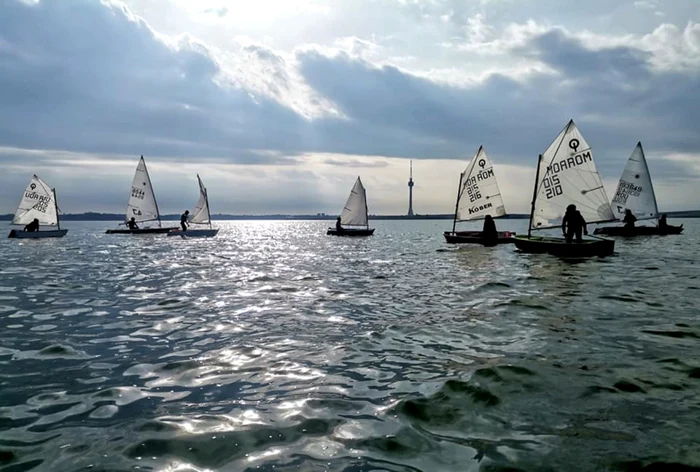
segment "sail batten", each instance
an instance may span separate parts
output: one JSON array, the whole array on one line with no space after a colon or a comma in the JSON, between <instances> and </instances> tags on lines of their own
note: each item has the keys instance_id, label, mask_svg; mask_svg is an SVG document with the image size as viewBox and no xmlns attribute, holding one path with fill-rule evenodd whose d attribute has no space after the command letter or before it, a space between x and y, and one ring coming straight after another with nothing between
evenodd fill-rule
<instances>
[{"instance_id":1,"label":"sail batten","mask_svg":"<svg viewBox=\"0 0 700 472\"><path fill-rule=\"evenodd\" d=\"M465 170L460 176L460 187L458 193L458 199L456 207L455 222L467 221L481 219L488 215L495 217L505 216L506 212L504 204L491 162L481 145Z\"/></svg>"},{"instance_id":2,"label":"sail batten","mask_svg":"<svg viewBox=\"0 0 700 472\"><path fill-rule=\"evenodd\" d=\"M624 218L626 210L630 210L638 220L658 219L658 208L650 174L642 146L640 141L635 148L629 158L624 169L614 196L611 203L615 216L620 219Z\"/></svg>"},{"instance_id":3,"label":"sail batten","mask_svg":"<svg viewBox=\"0 0 700 472\"><path fill-rule=\"evenodd\" d=\"M137 223L143 223L157 220L160 221L160 217L154 193L144 158L141 155L132 183L130 196L126 211L126 221L128 221L133 217Z\"/></svg>"},{"instance_id":4,"label":"sail batten","mask_svg":"<svg viewBox=\"0 0 700 472\"><path fill-rule=\"evenodd\" d=\"M58 214L54 191L43 181L34 174L24 192L12 221L12 225L26 225L32 222L36 218L42 226L58 226Z\"/></svg>"},{"instance_id":5,"label":"sail batten","mask_svg":"<svg viewBox=\"0 0 700 472\"><path fill-rule=\"evenodd\" d=\"M553 228L560 226L568 205L574 204L588 223L616 220L594 161L592 150L572 120L549 146L538 163L538 180L535 187L535 205L530 224L531 230Z\"/></svg>"},{"instance_id":6,"label":"sail batten","mask_svg":"<svg viewBox=\"0 0 700 472\"><path fill-rule=\"evenodd\" d=\"M366 196L366 192L359 175L344 206L341 216L341 224L344 226L368 226L368 214Z\"/></svg>"}]
</instances>

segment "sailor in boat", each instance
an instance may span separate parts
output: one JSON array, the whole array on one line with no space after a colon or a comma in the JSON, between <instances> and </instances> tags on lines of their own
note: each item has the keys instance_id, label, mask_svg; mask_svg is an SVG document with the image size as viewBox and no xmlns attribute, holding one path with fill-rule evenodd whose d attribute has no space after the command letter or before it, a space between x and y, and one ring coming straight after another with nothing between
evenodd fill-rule
<instances>
[{"instance_id":1,"label":"sailor in boat","mask_svg":"<svg viewBox=\"0 0 700 472\"><path fill-rule=\"evenodd\" d=\"M187 222L189 215L189 211L187 210L181 215L180 219L180 223L182 228L182 231L187 231Z\"/></svg>"},{"instance_id":2,"label":"sailor in boat","mask_svg":"<svg viewBox=\"0 0 700 472\"><path fill-rule=\"evenodd\" d=\"M343 232L343 228L341 222L341 218L339 215L336 220L336 222L335 227L337 232Z\"/></svg>"},{"instance_id":3,"label":"sailor in boat","mask_svg":"<svg viewBox=\"0 0 700 472\"><path fill-rule=\"evenodd\" d=\"M126 224L129 230L138 230L139 228L135 220L135 217L132 217Z\"/></svg>"},{"instance_id":4,"label":"sailor in boat","mask_svg":"<svg viewBox=\"0 0 700 472\"><path fill-rule=\"evenodd\" d=\"M484 245L496 245L498 242L498 234L496 226L494 221L491 215L486 215L484 219L484 223L482 231L482 239Z\"/></svg>"},{"instance_id":5,"label":"sailor in boat","mask_svg":"<svg viewBox=\"0 0 700 472\"><path fill-rule=\"evenodd\" d=\"M567 243L572 243L575 235L577 244L582 242L582 233L588 236L588 233L585 220L579 211L577 210L575 205L571 204L567 207L567 209L562 221L562 229Z\"/></svg>"},{"instance_id":6,"label":"sailor in boat","mask_svg":"<svg viewBox=\"0 0 700 472\"><path fill-rule=\"evenodd\" d=\"M36 217L35 219L24 227L24 231L27 232L35 232L39 231L39 221Z\"/></svg>"},{"instance_id":7,"label":"sailor in boat","mask_svg":"<svg viewBox=\"0 0 700 472\"><path fill-rule=\"evenodd\" d=\"M662 214L660 218L658 223L658 227L661 229L668 229L667 216L666 214Z\"/></svg>"},{"instance_id":8,"label":"sailor in boat","mask_svg":"<svg viewBox=\"0 0 700 472\"><path fill-rule=\"evenodd\" d=\"M626 209L625 214L625 216L623 220L625 230L634 231L635 227L635 223L637 219L632 213L630 209Z\"/></svg>"}]
</instances>

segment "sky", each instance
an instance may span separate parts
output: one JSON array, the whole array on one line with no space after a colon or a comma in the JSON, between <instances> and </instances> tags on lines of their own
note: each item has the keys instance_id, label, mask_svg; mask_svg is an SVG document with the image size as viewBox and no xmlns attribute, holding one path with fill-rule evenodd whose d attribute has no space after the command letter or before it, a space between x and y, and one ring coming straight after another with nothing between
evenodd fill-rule
<instances>
[{"instance_id":1,"label":"sky","mask_svg":"<svg viewBox=\"0 0 700 472\"><path fill-rule=\"evenodd\" d=\"M700 0L168 0L2 0L0 12L0 213L12 213L34 172L56 189L62 212L124 212L139 155L145 156L162 213L175 213L194 206L198 197L197 172L207 187L213 214L339 213L358 174L366 186L370 214L401 214L407 212L409 159L414 161L414 210L418 213L452 213L460 174L481 144L492 159L508 213L528 213L537 158L572 118L589 143L610 198L635 143L642 141L661 210L700 209Z\"/></svg>"}]
</instances>

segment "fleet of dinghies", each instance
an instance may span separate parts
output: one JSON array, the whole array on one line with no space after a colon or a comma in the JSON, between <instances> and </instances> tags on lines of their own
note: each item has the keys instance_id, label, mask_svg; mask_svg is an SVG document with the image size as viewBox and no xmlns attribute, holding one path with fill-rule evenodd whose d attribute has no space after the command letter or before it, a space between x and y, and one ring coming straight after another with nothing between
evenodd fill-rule
<instances>
[{"instance_id":1,"label":"fleet of dinghies","mask_svg":"<svg viewBox=\"0 0 700 472\"><path fill-rule=\"evenodd\" d=\"M512 244L523 253L546 253L561 257L607 256L613 253L616 241L592 235L585 238L578 234L575 243L571 233L568 238L534 233L548 229L563 228L563 221L572 214L590 224L618 221L633 216L639 221L650 220L657 222L655 226L608 226L596 228L594 234L624 236L681 234L683 227L669 225L660 217L649 170L641 143L637 144L625 167L612 201L608 199L594 161L593 152L572 119L538 159L527 233L522 235L507 231L497 232L492 225L487 239L482 231L457 231L457 223L507 216L506 209L491 161L481 145L459 178L452 230L443 232L447 243L468 243L488 245ZM219 230L212 225L207 189L198 174L199 199L188 219L189 226L183 229L173 226L163 226L145 160L141 155L132 183L123 228L107 229L106 234L164 234L186 238L217 236ZM30 239L64 237L68 231L60 228L59 213L55 190L34 174L25 191L11 223L25 229L12 229L7 237ZM375 230L370 228L366 189L358 176L335 226L327 230L326 234L336 236L371 236Z\"/></svg>"}]
</instances>

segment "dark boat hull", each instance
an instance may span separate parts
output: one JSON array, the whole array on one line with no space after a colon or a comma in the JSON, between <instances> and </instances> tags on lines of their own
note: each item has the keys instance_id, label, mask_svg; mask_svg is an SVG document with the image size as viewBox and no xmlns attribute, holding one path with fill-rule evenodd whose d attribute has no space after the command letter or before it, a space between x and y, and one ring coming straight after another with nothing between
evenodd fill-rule
<instances>
[{"instance_id":1,"label":"dark boat hull","mask_svg":"<svg viewBox=\"0 0 700 472\"><path fill-rule=\"evenodd\" d=\"M453 232L445 231L444 236L447 243L454 244L479 244L486 245L508 244L514 244L514 237L515 233L507 231L502 232L498 232L498 237L494 244L494 242L490 242L487 244L482 237L483 232L479 231L467 231Z\"/></svg>"},{"instance_id":2,"label":"dark boat hull","mask_svg":"<svg viewBox=\"0 0 700 472\"><path fill-rule=\"evenodd\" d=\"M218 234L219 229L189 229L185 231L177 229L169 232L167 234L168 237L175 236L179 236L183 238L202 238L213 237Z\"/></svg>"},{"instance_id":3,"label":"dark boat hull","mask_svg":"<svg viewBox=\"0 0 700 472\"><path fill-rule=\"evenodd\" d=\"M105 234L130 234L134 235L145 234L163 234L167 233L172 230L177 230L179 227L164 227L162 228L146 228L133 230L129 229L112 229L106 230Z\"/></svg>"},{"instance_id":4,"label":"dark boat hull","mask_svg":"<svg viewBox=\"0 0 700 472\"><path fill-rule=\"evenodd\" d=\"M327 231L327 235L342 236L349 237L353 237L370 236L374 233L375 229L343 229L341 232L333 228L329 228Z\"/></svg>"},{"instance_id":5,"label":"dark boat hull","mask_svg":"<svg viewBox=\"0 0 700 472\"><path fill-rule=\"evenodd\" d=\"M29 232L21 230L16 230L12 229L8 235L8 238L19 239L32 239L55 238L59 238L65 236L69 230L64 229L62 230L55 230L41 231Z\"/></svg>"},{"instance_id":6,"label":"dark boat hull","mask_svg":"<svg viewBox=\"0 0 700 472\"><path fill-rule=\"evenodd\" d=\"M652 226L640 226L630 230L627 229L623 226L615 226L596 228L593 234L597 234L613 236L625 236L629 237L638 236L661 235L675 235L680 234L683 230L683 225L678 226L668 226L663 228Z\"/></svg>"},{"instance_id":7,"label":"dark boat hull","mask_svg":"<svg viewBox=\"0 0 700 472\"><path fill-rule=\"evenodd\" d=\"M550 254L559 257L569 258L600 257L604 257L613 254L615 241L606 239L585 239L580 243L568 243L562 238L534 236L521 236L515 235L514 240L515 247L524 253L543 254Z\"/></svg>"}]
</instances>

